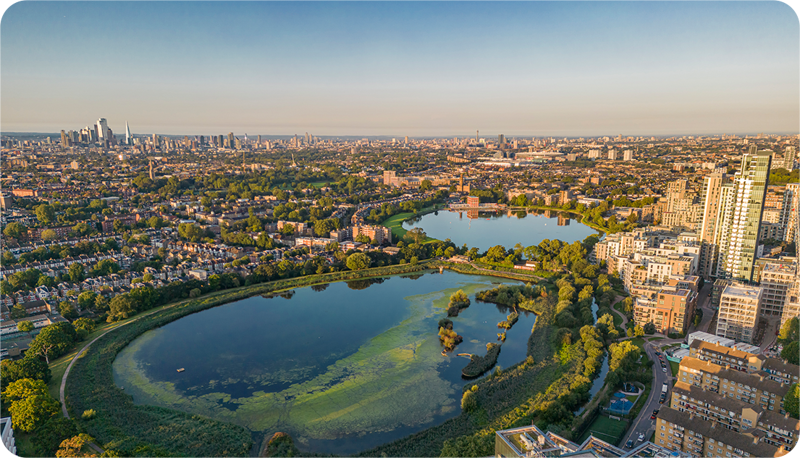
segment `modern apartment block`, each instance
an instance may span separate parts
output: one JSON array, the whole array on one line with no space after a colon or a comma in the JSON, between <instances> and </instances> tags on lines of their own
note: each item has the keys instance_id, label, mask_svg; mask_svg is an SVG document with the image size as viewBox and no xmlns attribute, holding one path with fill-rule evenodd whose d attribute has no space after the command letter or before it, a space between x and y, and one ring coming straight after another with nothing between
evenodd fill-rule
<instances>
[{"instance_id":1,"label":"modern apartment block","mask_svg":"<svg viewBox=\"0 0 800 458\"><path fill-rule=\"evenodd\" d=\"M643 326L648 323L654 323L657 332L664 334L681 333L686 333L696 305L697 294L687 289L662 289L654 299L645 299L641 297L637 297L634 302L634 320L637 325Z\"/></svg>"},{"instance_id":2,"label":"modern apartment block","mask_svg":"<svg viewBox=\"0 0 800 458\"><path fill-rule=\"evenodd\" d=\"M797 260L793 259L791 263L779 262L772 260L767 260L760 272L759 285L764 290L760 312L762 316L782 316L788 293L797 278Z\"/></svg>"},{"instance_id":3,"label":"modern apartment block","mask_svg":"<svg viewBox=\"0 0 800 458\"><path fill-rule=\"evenodd\" d=\"M753 147L750 154L743 155L741 170L735 174L732 188L722 187L719 208L720 213L717 218L718 230L722 231L719 243L719 253L717 275L726 278L747 281L753 281L753 267L756 257L759 239L759 231L761 223L772 156L769 152L753 153Z\"/></svg>"},{"instance_id":4,"label":"modern apartment block","mask_svg":"<svg viewBox=\"0 0 800 458\"><path fill-rule=\"evenodd\" d=\"M715 335L728 338L741 342L752 343L758 322L763 294L763 289L759 287L746 286L737 284L733 284L726 287L723 291L720 298L717 326Z\"/></svg>"},{"instance_id":5,"label":"modern apartment block","mask_svg":"<svg viewBox=\"0 0 800 458\"><path fill-rule=\"evenodd\" d=\"M562 437L550 431L545 432L534 425L495 431L495 451L494 456L498 458L540 458L559 457L590 458L690 458L692 454L678 452L658 445L648 441L638 442L633 448L624 450L592 435L579 444Z\"/></svg>"},{"instance_id":6,"label":"modern apartment block","mask_svg":"<svg viewBox=\"0 0 800 458\"><path fill-rule=\"evenodd\" d=\"M800 316L800 276L797 271L795 275L795 279L791 287L787 292L782 314L781 317L781 327L787 321L792 318Z\"/></svg>"},{"instance_id":7,"label":"modern apartment block","mask_svg":"<svg viewBox=\"0 0 800 458\"><path fill-rule=\"evenodd\" d=\"M750 457L783 456L797 445L800 421L792 418L783 410L783 398L789 392L790 382L795 382L799 368L774 358L768 358L701 341L693 341L690 355L681 361L677 382L673 388L669 407L662 407L657 416L655 444L697 456L718 457Z\"/></svg>"}]
</instances>

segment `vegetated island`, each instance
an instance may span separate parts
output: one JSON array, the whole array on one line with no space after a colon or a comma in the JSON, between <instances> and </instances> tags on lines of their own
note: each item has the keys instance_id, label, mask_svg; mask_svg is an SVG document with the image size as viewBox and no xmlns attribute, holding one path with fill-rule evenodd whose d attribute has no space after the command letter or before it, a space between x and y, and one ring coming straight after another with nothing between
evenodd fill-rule
<instances>
[{"instance_id":1,"label":"vegetated island","mask_svg":"<svg viewBox=\"0 0 800 458\"><path fill-rule=\"evenodd\" d=\"M462 370L462 376L466 378L475 378L480 376L490 369L496 364L502 345L494 343L487 343L487 353L485 356L471 355L470 361Z\"/></svg>"},{"instance_id":2,"label":"vegetated island","mask_svg":"<svg viewBox=\"0 0 800 458\"><path fill-rule=\"evenodd\" d=\"M440 341L444 344L445 351L450 351L454 350L456 346L463 341L463 337L459 335L452 329L453 325L452 321L446 318L442 318L438 323L439 329L438 333Z\"/></svg>"},{"instance_id":3,"label":"vegetated island","mask_svg":"<svg viewBox=\"0 0 800 458\"><path fill-rule=\"evenodd\" d=\"M462 310L470 306L470 300L463 290L459 290L451 295L448 310L448 317L453 317L458 316L461 310Z\"/></svg>"}]
</instances>

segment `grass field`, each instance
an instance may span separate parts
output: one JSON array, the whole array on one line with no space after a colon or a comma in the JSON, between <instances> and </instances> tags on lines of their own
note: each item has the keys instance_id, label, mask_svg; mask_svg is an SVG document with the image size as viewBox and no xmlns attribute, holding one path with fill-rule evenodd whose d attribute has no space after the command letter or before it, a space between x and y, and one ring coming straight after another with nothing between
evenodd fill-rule
<instances>
[{"instance_id":1,"label":"grass field","mask_svg":"<svg viewBox=\"0 0 800 458\"><path fill-rule=\"evenodd\" d=\"M404 221L415 216L423 214L432 211L435 207L426 207L416 214L412 212L399 213L394 215L383 222L382 225L388 228L392 231L392 236L395 243L403 238L408 231L402 227ZM437 239L427 237L424 243L429 243Z\"/></svg>"},{"instance_id":2,"label":"grass field","mask_svg":"<svg viewBox=\"0 0 800 458\"><path fill-rule=\"evenodd\" d=\"M587 429L577 443L581 443L590 435L608 442L614 445L617 445L621 439L627 428L627 421L621 420L614 420L603 415L599 415Z\"/></svg>"},{"instance_id":3,"label":"grass field","mask_svg":"<svg viewBox=\"0 0 800 458\"><path fill-rule=\"evenodd\" d=\"M644 340L644 339L640 337L635 337L637 338L630 339L631 343L643 350Z\"/></svg>"},{"instance_id":4,"label":"grass field","mask_svg":"<svg viewBox=\"0 0 800 458\"><path fill-rule=\"evenodd\" d=\"M668 361L670 366L671 371L673 376L677 376L677 375L679 371L679 363L677 363L673 361Z\"/></svg>"}]
</instances>

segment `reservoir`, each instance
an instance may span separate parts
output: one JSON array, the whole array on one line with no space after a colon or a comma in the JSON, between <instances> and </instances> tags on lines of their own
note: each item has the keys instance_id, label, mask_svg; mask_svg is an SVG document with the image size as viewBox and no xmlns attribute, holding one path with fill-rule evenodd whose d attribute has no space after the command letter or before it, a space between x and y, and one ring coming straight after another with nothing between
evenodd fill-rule
<instances>
[{"instance_id":1,"label":"reservoir","mask_svg":"<svg viewBox=\"0 0 800 458\"><path fill-rule=\"evenodd\" d=\"M514 212L486 212L474 210L466 211L454 211L444 210L429 214L404 222L402 228L409 230L420 226L429 237L441 240L450 239L458 246L478 247L483 252L495 245L503 245L507 250L520 242L525 247L538 244L545 239L557 239L569 243L584 240L588 235L598 234L595 230L579 222L580 216L562 212L537 210Z\"/></svg>"},{"instance_id":2,"label":"reservoir","mask_svg":"<svg viewBox=\"0 0 800 458\"><path fill-rule=\"evenodd\" d=\"M475 292L516 281L444 271L328 284L295 289L281 296L265 298L257 296L198 312L141 335L118 354L113 366L115 383L133 397L136 403L161 406L231 422L265 434L283 431L291 434L302 452L353 454L440 423L459 414L463 380L460 372L469 360L456 353L486 354L486 343L497 342L498 324L512 311L504 307L475 301ZM523 311L518 322L509 330L497 363L504 368L524 360L535 315ZM437 333L439 320L446 317L449 295L461 289L471 298L471 305L453 318L453 329L465 340L444 357Z\"/></svg>"}]
</instances>

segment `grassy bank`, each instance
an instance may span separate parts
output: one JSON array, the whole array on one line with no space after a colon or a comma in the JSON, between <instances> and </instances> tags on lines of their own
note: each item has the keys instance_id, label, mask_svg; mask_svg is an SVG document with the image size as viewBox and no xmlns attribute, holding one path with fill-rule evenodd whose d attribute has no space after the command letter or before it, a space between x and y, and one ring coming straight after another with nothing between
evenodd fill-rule
<instances>
[{"instance_id":1,"label":"grassy bank","mask_svg":"<svg viewBox=\"0 0 800 458\"><path fill-rule=\"evenodd\" d=\"M402 240L405 235L408 231L402 227L403 222L409 219L427 214L438 210L436 205L425 208L416 213L410 212L399 213L392 216L381 223L381 225L389 228L392 232L392 236L394 241ZM429 243L438 239L427 237L424 243Z\"/></svg>"},{"instance_id":2,"label":"grassy bank","mask_svg":"<svg viewBox=\"0 0 800 458\"><path fill-rule=\"evenodd\" d=\"M558 208L549 207L543 206L528 206L526 207L508 207L508 210L512 211L527 210L547 210L552 211L569 213L575 215L581 216L581 223L598 231L604 233L608 233L608 229L599 226L592 222L588 220L588 216L581 213L575 210L565 210Z\"/></svg>"}]
</instances>

